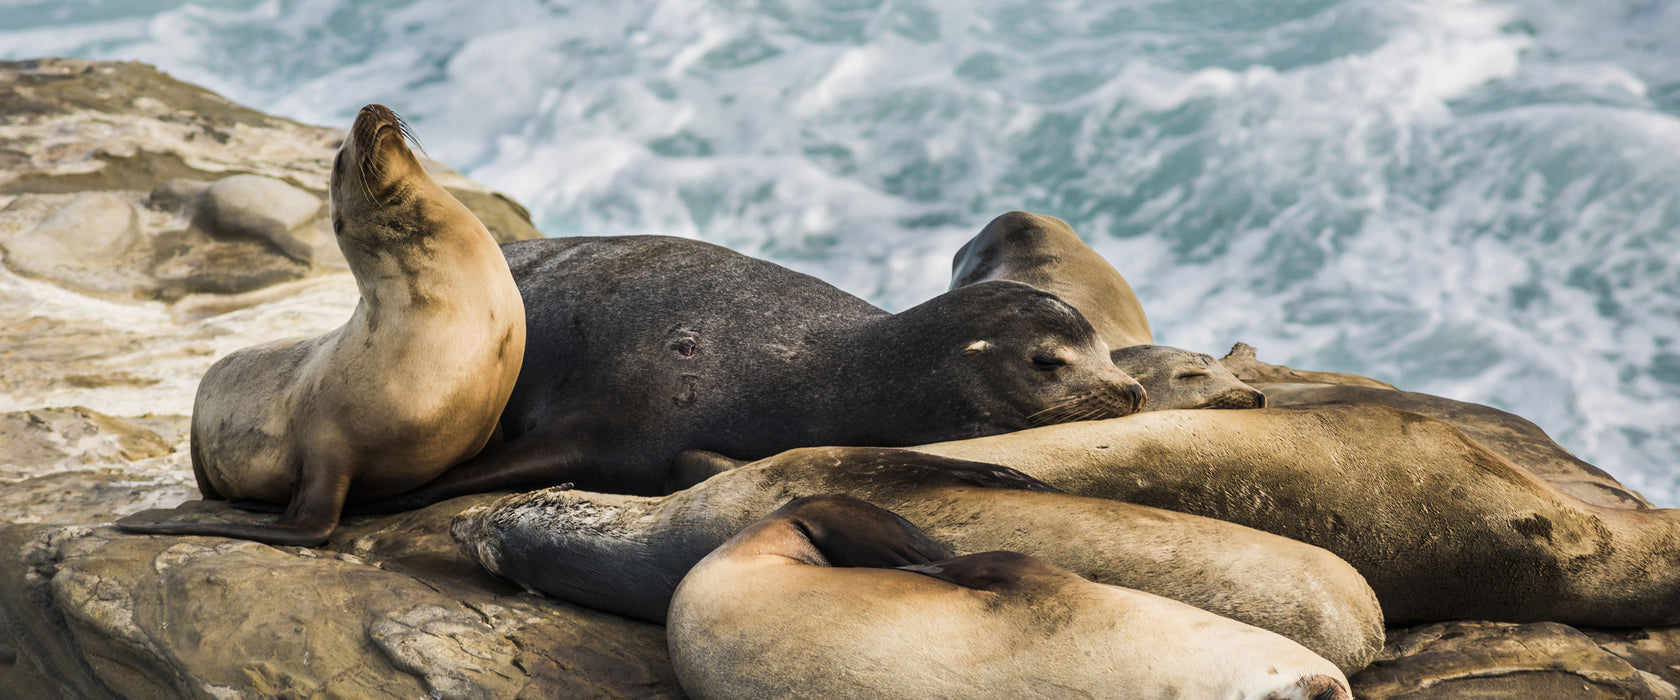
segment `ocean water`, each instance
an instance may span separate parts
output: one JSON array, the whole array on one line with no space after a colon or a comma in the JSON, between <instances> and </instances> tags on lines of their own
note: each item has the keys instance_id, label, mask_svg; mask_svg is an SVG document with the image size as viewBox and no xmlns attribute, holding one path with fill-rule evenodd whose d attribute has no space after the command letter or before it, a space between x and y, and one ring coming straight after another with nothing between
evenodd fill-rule
<instances>
[{"instance_id":1,"label":"ocean water","mask_svg":"<svg viewBox=\"0 0 1680 700\"><path fill-rule=\"evenodd\" d=\"M945 289L952 253L994 215L1016 208L1064 217L1136 287L1159 341L1221 355L1236 340L1256 345L1265 361L1370 375L1406 388L1490 404L1528 416L1567 447L1666 505L1680 505L1680 76L1680 3L1658 0L1278 0L1261 4L1196 0L478 0L225 0L0 0L0 57L71 56L145 61L246 104L308 122L345 127L362 103L383 102L409 117L430 154L525 202L549 235L659 233L704 238L814 274L892 309L907 308Z\"/></svg>"}]
</instances>

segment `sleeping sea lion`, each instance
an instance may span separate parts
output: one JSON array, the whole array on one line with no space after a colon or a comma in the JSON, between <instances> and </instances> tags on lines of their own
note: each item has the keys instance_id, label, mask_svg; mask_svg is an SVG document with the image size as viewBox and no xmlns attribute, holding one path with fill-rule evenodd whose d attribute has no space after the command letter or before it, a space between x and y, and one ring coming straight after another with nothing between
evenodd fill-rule
<instances>
[{"instance_id":1,"label":"sleeping sea lion","mask_svg":"<svg viewBox=\"0 0 1680 700\"><path fill-rule=\"evenodd\" d=\"M1628 510L1595 506L1575 498L1483 447L1451 425L1410 412L1372 404L1319 404L1243 411L1162 411L911 448L960 459L981 459L1016 469L1069 493L1118 500L1226 520L1323 547L1353 564L1375 591L1390 625L1461 619L1522 622L1547 620L1585 626L1660 626L1680 623L1680 523L1674 510Z\"/></svg>"},{"instance_id":2,"label":"sleeping sea lion","mask_svg":"<svg viewBox=\"0 0 1680 700\"><path fill-rule=\"evenodd\" d=\"M588 490L650 495L670 490L672 461L684 450L708 450L739 459L759 459L795 447L817 445L900 445L993 434L1064 421L1127 415L1143 404L1143 388L1111 363L1107 346L1077 311L1052 295L1011 281L966 286L894 315L817 279L707 243L659 235L520 241L503 247L525 301L529 334L523 371L500 421L507 443L455 468L431 485L380 507L407 508L466 493L571 483Z\"/></svg>"},{"instance_id":3,"label":"sleeping sea lion","mask_svg":"<svg viewBox=\"0 0 1680 700\"><path fill-rule=\"evenodd\" d=\"M1089 580L1153 593L1280 634L1318 653L1349 673L1365 666L1383 645L1383 622L1376 598L1351 566L1322 549L1226 522L1106 500L1056 493L1036 480L1006 468L895 449L828 447L792 450L724 473L672 495L651 498L555 489L513 495L458 515L451 532L464 551L494 574L566 600L654 622L664 622L672 591L689 568L735 533L796 497L840 492L899 513L945 547L962 554L1004 549L1037 557Z\"/></svg>"},{"instance_id":4,"label":"sleeping sea lion","mask_svg":"<svg viewBox=\"0 0 1680 700\"><path fill-rule=\"evenodd\" d=\"M793 697L1016 697L1213 698L1331 700L1352 698L1345 677L1334 665L1281 636L1146 593L1094 583L1033 557L1000 551L951 558L905 519L848 496L829 495L797 499L733 537L691 569L673 596L666 633L673 665L685 691L698 698Z\"/></svg>"}]
</instances>

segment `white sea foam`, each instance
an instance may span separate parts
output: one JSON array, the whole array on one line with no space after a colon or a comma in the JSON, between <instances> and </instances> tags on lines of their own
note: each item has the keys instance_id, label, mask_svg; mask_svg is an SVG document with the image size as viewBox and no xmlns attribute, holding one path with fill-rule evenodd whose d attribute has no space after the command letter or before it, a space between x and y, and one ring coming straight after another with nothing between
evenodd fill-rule
<instances>
[{"instance_id":1,"label":"white sea foam","mask_svg":"<svg viewBox=\"0 0 1680 700\"><path fill-rule=\"evenodd\" d=\"M709 239L810 272L894 309L913 305L945 288L950 254L992 216L1015 207L1066 217L1134 283L1161 341L1216 352L1245 339L1276 363L1360 372L1410 388L1507 407L1537 422L1570 448L1667 504L1680 504L1680 93L1680 8L1667 2L1289 0L1264 4L1184 0L1137 3L983 0L744 4L716 0L401 2L128 3L0 1L0 51L9 57L49 54L144 59L243 102L308 121L342 125L361 103L381 101L410 116L429 152L527 203L550 235L664 233Z\"/></svg>"}]
</instances>

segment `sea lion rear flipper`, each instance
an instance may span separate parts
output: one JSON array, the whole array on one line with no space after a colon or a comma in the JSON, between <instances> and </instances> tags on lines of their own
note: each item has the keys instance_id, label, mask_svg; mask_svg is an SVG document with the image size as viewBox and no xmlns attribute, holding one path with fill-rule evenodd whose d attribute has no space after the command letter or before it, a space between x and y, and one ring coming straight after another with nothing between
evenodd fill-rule
<instances>
[{"instance_id":1,"label":"sea lion rear flipper","mask_svg":"<svg viewBox=\"0 0 1680 700\"><path fill-rule=\"evenodd\" d=\"M887 568L938 561L951 556L948 550L930 539L914 525L896 514L853 497L839 494L825 494L794 499L770 517L784 516L800 530L830 566Z\"/></svg>"},{"instance_id":2,"label":"sea lion rear flipper","mask_svg":"<svg viewBox=\"0 0 1680 700\"><path fill-rule=\"evenodd\" d=\"M1000 593L1016 589L1032 579L1075 577L1071 573L1031 556L1007 551L993 551L952 558L927 564L897 567L900 569L940 579L971 589Z\"/></svg>"}]
</instances>

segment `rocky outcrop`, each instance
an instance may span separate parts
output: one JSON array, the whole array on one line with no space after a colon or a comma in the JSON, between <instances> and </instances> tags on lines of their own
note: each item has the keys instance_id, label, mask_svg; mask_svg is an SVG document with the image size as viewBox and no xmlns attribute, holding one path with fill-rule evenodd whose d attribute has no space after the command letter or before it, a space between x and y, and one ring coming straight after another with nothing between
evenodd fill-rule
<instances>
[{"instance_id":1,"label":"rocky outcrop","mask_svg":"<svg viewBox=\"0 0 1680 700\"><path fill-rule=\"evenodd\" d=\"M44 59L0 64L0 216L0 246L12 271L86 292L120 298L177 300L195 293L235 294L344 267L326 214L327 184L334 153L345 132L300 124L241 107L203 89L173 79L144 64ZM426 162L434 177L480 216L494 235L504 241L539 237L524 208L433 161Z\"/></svg>"},{"instance_id":2,"label":"rocky outcrop","mask_svg":"<svg viewBox=\"0 0 1680 700\"><path fill-rule=\"evenodd\" d=\"M13 643L0 651L0 688L33 688L43 697L325 697L396 698L635 697L676 695L661 628L529 595L492 578L450 546L446 529L455 512L478 501L468 498L402 516L347 524L325 549L279 548L238 540L123 536L108 527L1 525L0 610ZM214 510L217 518L242 518L228 508L195 502L191 507Z\"/></svg>"},{"instance_id":3,"label":"rocky outcrop","mask_svg":"<svg viewBox=\"0 0 1680 700\"><path fill-rule=\"evenodd\" d=\"M452 515L493 496L462 498L411 513L348 520L323 548L276 547L220 538L132 536L108 527L116 517L270 518L196 500L186 434L196 381L214 360L234 349L287 336L319 334L345 321L357 300L353 278L338 269L330 229L322 227L327 169L341 132L289 122L245 108L138 64L45 60L0 66L0 337L0 697L97 698L437 697L442 698L669 697L681 695L669 666L661 628L526 593L487 574L456 550L447 533ZM1680 670L1680 630L1578 630L1560 625L1459 622L1392 631L1376 664L1351 678L1363 698L1674 697ZM536 236L519 205L434 165L444 183L503 239ZM1350 375L1299 371L1258 362L1251 348L1224 359L1246 382L1386 385Z\"/></svg>"}]
</instances>

